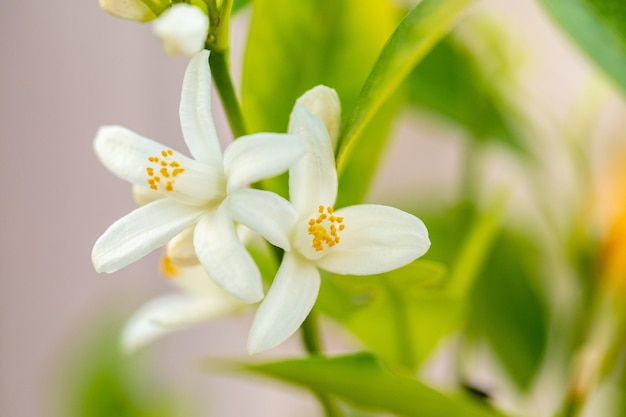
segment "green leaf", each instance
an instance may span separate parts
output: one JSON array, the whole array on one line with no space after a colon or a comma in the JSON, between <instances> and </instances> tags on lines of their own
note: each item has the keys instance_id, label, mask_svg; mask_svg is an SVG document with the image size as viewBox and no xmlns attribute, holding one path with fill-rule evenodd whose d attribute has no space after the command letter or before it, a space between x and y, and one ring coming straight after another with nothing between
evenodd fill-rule
<instances>
[{"instance_id":1,"label":"green leaf","mask_svg":"<svg viewBox=\"0 0 626 417\"><path fill-rule=\"evenodd\" d=\"M400 23L382 51L375 65L362 88L358 101L341 135L338 145L338 171L342 176L353 153L358 148L370 146L361 133L384 103L397 89L417 64L440 39L449 31L472 0L424 0L414 7Z\"/></svg>"},{"instance_id":2,"label":"green leaf","mask_svg":"<svg viewBox=\"0 0 626 417\"><path fill-rule=\"evenodd\" d=\"M476 221L472 228L466 236L455 260L452 267L447 287L447 291L455 298L464 298L473 286L492 250L501 229L500 220L508 201L508 196L502 196L495 201L487 212L477 217Z\"/></svg>"},{"instance_id":3,"label":"green leaf","mask_svg":"<svg viewBox=\"0 0 626 417\"><path fill-rule=\"evenodd\" d=\"M437 289L441 286L446 270L442 264L436 262L419 260L400 269L384 274L366 277L344 276L332 276L325 278L317 306L323 312L341 322L369 348L378 355L387 364L393 367L414 372L422 361L428 356L441 338L457 326L455 302Z\"/></svg>"},{"instance_id":4,"label":"green leaf","mask_svg":"<svg viewBox=\"0 0 626 417\"><path fill-rule=\"evenodd\" d=\"M314 357L261 364L249 364L244 367L249 370L310 388L315 391L334 395L360 407L386 411L410 417L494 417L503 415L466 399L446 396L416 380L406 377L396 375L385 369L375 357L368 353L331 358Z\"/></svg>"},{"instance_id":5,"label":"green leaf","mask_svg":"<svg viewBox=\"0 0 626 417\"><path fill-rule=\"evenodd\" d=\"M473 139L483 142L489 140L500 140L515 149L524 149L523 140L512 123L512 115L492 84L481 72L475 58L459 39L450 35L445 38L428 54L411 74L407 83L411 103L425 110L436 113L465 128Z\"/></svg>"},{"instance_id":6,"label":"green leaf","mask_svg":"<svg viewBox=\"0 0 626 417\"><path fill-rule=\"evenodd\" d=\"M287 130L289 115L297 98L303 93L316 85L323 84L336 89L340 97L344 116L348 114L354 106L362 86L383 45L397 22L396 11L391 2L378 0L255 0L247 47L244 59L242 99L247 126L251 132L269 131L282 132ZM265 187L287 195L285 178L264 182ZM386 136L391 121L379 119L380 127L374 134ZM393 114L389 114L385 118L390 120Z\"/></svg>"},{"instance_id":7,"label":"green leaf","mask_svg":"<svg viewBox=\"0 0 626 417\"><path fill-rule=\"evenodd\" d=\"M394 94L373 117L365 129L359 135L359 139L364 146L360 146L351 153L349 160L345 163L344 168L339 177L339 186L337 199L335 206L340 208L363 202L372 180L375 176L380 161L383 155L392 123L403 102L401 94Z\"/></svg>"},{"instance_id":8,"label":"green leaf","mask_svg":"<svg viewBox=\"0 0 626 417\"><path fill-rule=\"evenodd\" d=\"M582 50L590 58L603 70L606 75L613 79L626 95L626 3L622 0L540 0L545 9L551 16Z\"/></svg>"},{"instance_id":9,"label":"green leaf","mask_svg":"<svg viewBox=\"0 0 626 417\"><path fill-rule=\"evenodd\" d=\"M253 1L250 0L234 0L233 3L231 14L234 15L247 6Z\"/></svg>"},{"instance_id":10,"label":"green leaf","mask_svg":"<svg viewBox=\"0 0 626 417\"><path fill-rule=\"evenodd\" d=\"M55 381L60 404L59 414L50 414L66 417L168 417L184 415L189 416L198 414L193 412L190 403L183 407L177 389L154 373L154 363L146 361L146 355L125 355L120 349L119 342L120 338L119 330L122 323L118 320L101 319L91 320L88 327L80 331L80 339L76 339L59 369L60 373Z\"/></svg>"},{"instance_id":11,"label":"green leaf","mask_svg":"<svg viewBox=\"0 0 626 417\"><path fill-rule=\"evenodd\" d=\"M434 248L438 240L460 242L448 248L450 255L434 257L453 265L449 274L442 263L424 259L416 261L403 268L380 275L365 277L343 276L329 276L324 279L317 305L323 313L340 322L390 367L414 372L433 351L443 337L462 327L465 319L470 292L492 250L500 231L499 220L506 200L498 200L487 213L479 214L467 207L450 211L446 217L445 225L455 224L453 234L443 234L436 228L430 230ZM465 224L464 229L458 224Z\"/></svg>"},{"instance_id":12,"label":"green leaf","mask_svg":"<svg viewBox=\"0 0 626 417\"><path fill-rule=\"evenodd\" d=\"M539 249L530 241L510 233L501 234L472 292L468 331L471 338L483 338L487 340L515 383L522 389L528 388L541 363L547 340L547 309L543 300L535 287L538 283L541 272L541 258Z\"/></svg>"}]
</instances>

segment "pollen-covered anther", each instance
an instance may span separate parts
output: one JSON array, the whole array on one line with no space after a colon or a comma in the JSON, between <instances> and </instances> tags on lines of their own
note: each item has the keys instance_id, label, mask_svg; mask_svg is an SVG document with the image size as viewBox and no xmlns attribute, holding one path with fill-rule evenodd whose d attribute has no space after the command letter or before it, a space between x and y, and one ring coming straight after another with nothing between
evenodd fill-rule
<instances>
[{"instance_id":1,"label":"pollen-covered anther","mask_svg":"<svg viewBox=\"0 0 626 417\"><path fill-rule=\"evenodd\" d=\"M317 251L321 251L325 248L324 244L328 247L332 247L340 243L339 232L345 230L345 224L343 224L343 217L338 217L333 214L333 208L320 205L318 209L318 216L309 219L307 233L313 236L312 247Z\"/></svg>"},{"instance_id":2,"label":"pollen-covered anther","mask_svg":"<svg viewBox=\"0 0 626 417\"><path fill-rule=\"evenodd\" d=\"M150 188L154 190L171 192L175 189L175 185L173 178L178 176L186 170L181 167L181 163L174 159L174 153L172 149L161 150L160 156L148 156L148 162L153 166L146 166L146 172L148 177L147 182Z\"/></svg>"},{"instance_id":3,"label":"pollen-covered anther","mask_svg":"<svg viewBox=\"0 0 626 417\"><path fill-rule=\"evenodd\" d=\"M174 278L179 275L179 268L176 266L171 258L167 256L163 256L161 260L160 267L161 273L167 278Z\"/></svg>"}]
</instances>

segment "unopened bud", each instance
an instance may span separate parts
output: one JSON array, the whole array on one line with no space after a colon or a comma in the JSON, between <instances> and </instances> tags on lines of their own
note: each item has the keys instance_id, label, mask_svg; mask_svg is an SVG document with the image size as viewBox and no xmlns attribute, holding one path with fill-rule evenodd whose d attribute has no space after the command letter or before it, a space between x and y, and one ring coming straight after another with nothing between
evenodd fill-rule
<instances>
[{"instance_id":1,"label":"unopened bud","mask_svg":"<svg viewBox=\"0 0 626 417\"><path fill-rule=\"evenodd\" d=\"M156 36L162 40L166 53L171 56L183 55L190 56L200 51L204 48L208 33L209 23L208 17L203 11L196 7L186 4L176 4L162 14L153 24L153 30Z\"/></svg>"},{"instance_id":2,"label":"unopened bud","mask_svg":"<svg viewBox=\"0 0 626 417\"><path fill-rule=\"evenodd\" d=\"M313 114L320 118L325 124L332 142L335 143L338 135L341 121L341 104L337 92L333 89L320 84L308 91L299 98L296 103L304 106Z\"/></svg>"},{"instance_id":3,"label":"unopened bud","mask_svg":"<svg viewBox=\"0 0 626 417\"><path fill-rule=\"evenodd\" d=\"M179 267L187 267L197 265L199 261L196 255L193 242L193 237L194 227L189 227L177 235L168 242L165 247L165 254L171 261L175 265Z\"/></svg>"},{"instance_id":4,"label":"unopened bud","mask_svg":"<svg viewBox=\"0 0 626 417\"><path fill-rule=\"evenodd\" d=\"M152 8L148 7L142 0L99 0L100 7L107 12L117 17L124 19L145 22L156 18L158 14L167 8L169 3L167 0L163 0L155 2L151 2ZM159 7L159 10L154 10L155 6Z\"/></svg>"}]
</instances>

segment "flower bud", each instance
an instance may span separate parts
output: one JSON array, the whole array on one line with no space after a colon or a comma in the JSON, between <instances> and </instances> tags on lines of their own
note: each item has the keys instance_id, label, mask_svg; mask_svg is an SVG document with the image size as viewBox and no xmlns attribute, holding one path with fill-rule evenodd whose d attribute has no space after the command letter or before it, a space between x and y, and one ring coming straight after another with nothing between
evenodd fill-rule
<instances>
[{"instance_id":1,"label":"flower bud","mask_svg":"<svg viewBox=\"0 0 626 417\"><path fill-rule=\"evenodd\" d=\"M198 8L187 4L176 4L162 14L153 24L153 30L156 36L162 40L166 53L171 56L183 55L190 56L204 49L204 47L208 33L209 23L208 16Z\"/></svg>"},{"instance_id":2,"label":"flower bud","mask_svg":"<svg viewBox=\"0 0 626 417\"><path fill-rule=\"evenodd\" d=\"M158 13L166 9L169 3L167 0L161 0L158 5L160 9L156 11L147 6L142 0L99 0L100 7L107 12L117 17L124 19L144 22L156 18L157 14Z\"/></svg>"},{"instance_id":3,"label":"flower bud","mask_svg":"<svg viewBox=\"0 0 626 417\"><path fill-rule=\"evenodd\" d=\"M303 105L313 114L319 117L325 124L332 142L335 143L338 135L341 121L341 105L338 95L334 89L321 85L319 85L308 91L298 99L296 104Z\"/></svg>"},{"instance_id":4,"label":"flower bud","mask_svg":"<svg viewBox=\"0 0 626 417\"><path fill-rule=\"evenodd\" d=\"M199 261L196 255L193 240L194 227L189 227L177 235L168 242L165 247L165 254L177 267L187 267L197 265Z\"/></svg>"}]
</instances>

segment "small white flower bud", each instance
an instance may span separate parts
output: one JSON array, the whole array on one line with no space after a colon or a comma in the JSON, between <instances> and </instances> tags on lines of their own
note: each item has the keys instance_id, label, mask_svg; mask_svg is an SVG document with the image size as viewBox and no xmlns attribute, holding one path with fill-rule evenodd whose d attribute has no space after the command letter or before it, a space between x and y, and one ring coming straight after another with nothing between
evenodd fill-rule
<instances>
[{"instance_id":1,"label":"small white flower bud","mask_svg":"<svg viewBox=\"0 0 626 417\"><path fill-rule=\"evenodd\" d=\"M306 92L297 100L297 104L303 105L313 114L320 118L325 124L332 142L335 143L338 135L341 121L341 105L338 95L334 89L321 85L319 85Z\"/></svg>"},{"instance_id":2,"label":"small white flower bud","mask_svg":"<svg viewBox=\"0 0 626 417\"><path fill-rule=\"evenodd\" d=\"M196 255L193 240L194 227L189 227L174 237L166 244L165 249L166 256L177 266L182 267L187 267L197 265L199 261Z\"/></svg>"},{"instance_id":3,"label":"small white flower bud","mask_svg":"<svg viewBox=\"0 0 626 417\"><path fill-rule=\"evenodd\" d=\"M162 40L166 53L171 56L183 55L190 56L204 49L205 42L208 34L209 22L207 15L202 12L199 8L186 4L176 4L166 11L157 19L153 22L153 30L156 36Z\"/></svg>"},{"instance_id":4,"label":"small white flower bud","mask_svg":"<svg viewBox=\"0 0 626 417\"><path fill-rule=\"evenodd\" d=\"M144 22L156 18L156 15L140 0L99 0L100 7L107 12L117 17L124 19Z\"/></svg>"}]
</instances>

